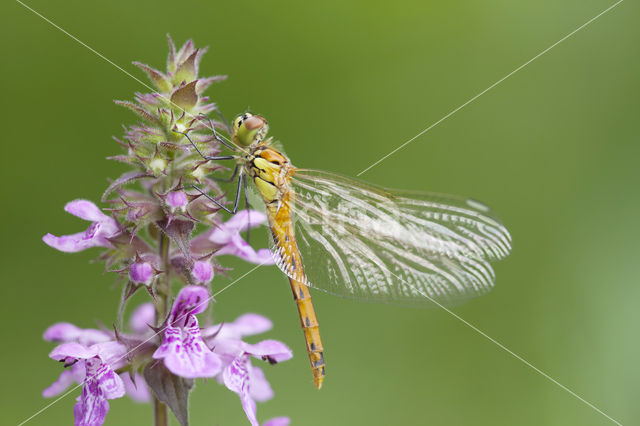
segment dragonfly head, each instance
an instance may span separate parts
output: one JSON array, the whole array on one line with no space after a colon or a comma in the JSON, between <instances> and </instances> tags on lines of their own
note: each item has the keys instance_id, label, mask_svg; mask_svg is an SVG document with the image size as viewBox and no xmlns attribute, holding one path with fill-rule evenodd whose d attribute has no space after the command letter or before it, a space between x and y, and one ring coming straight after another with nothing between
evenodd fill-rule
<instances>
[{"instance_id":1,"label":"dragonfly head","mask_svg":"<svg viewBox=\"0 0 640 426\"><path fill-rule=\"evenodd\" d=\"M265 137L268 131L268 122L262 117L257 115L253 115L249 113L245 113L236 117L233 122L232 138L235 143L241 146L249 146L255 143L261 142Z\"/></svg>"}]
</instances>

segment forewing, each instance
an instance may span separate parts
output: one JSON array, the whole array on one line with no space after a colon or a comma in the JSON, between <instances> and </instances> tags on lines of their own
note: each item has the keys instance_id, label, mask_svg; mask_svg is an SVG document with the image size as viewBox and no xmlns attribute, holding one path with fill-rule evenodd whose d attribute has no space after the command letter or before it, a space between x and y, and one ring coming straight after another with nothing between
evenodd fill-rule
<instances>
[{"instance_id":1,"label":"forewing","mask_svg":"<svg viewBox=\"0 0 640 426\"><path fill-rule=\"evenodd\" d=\"M502 224L492 215L487 207L475 201L441 195L413 192L392 191L326 172L299 169L291 179L292 199L290 206L296 239L302 258L307 284L317 289L341 296L381 302L399 302L405 304L428 304L432 301L448 303L483 294L492 288L495 276L489 262L507 256L511 247L510 236ZM281 269L291 277L294 271L285 259L275 258Z\"/></svg>"}]
</instances>

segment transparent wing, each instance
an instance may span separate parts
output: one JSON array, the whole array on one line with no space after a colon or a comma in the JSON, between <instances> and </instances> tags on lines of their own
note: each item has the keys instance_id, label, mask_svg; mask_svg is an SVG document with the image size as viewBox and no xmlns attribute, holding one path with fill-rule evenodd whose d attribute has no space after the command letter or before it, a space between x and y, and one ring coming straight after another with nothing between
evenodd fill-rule
<instances>
[{"instance_id":1,"label":"transparent wing","mask_svg":"<svg viewBox=\"0 0 640 426\"><path fill-rule=\"evenodd\" d=\"M485 293L493 287L495 276L489 262L507 256L511 248L511 238L504 226L492 215L487 207L476 201L443 195L402 191L391 191L332 173L309 170L297 170L291 181L292 197L290 206L297 244L302 257L305 275L304 280L311 287L340 296L379 302L399 302L403 304L429 304L432 299L442 303L450 303ZM277 255L279 247L274 247L277 264L291 278L300 279L299 270Z\"/></svg>"}]
</instances>

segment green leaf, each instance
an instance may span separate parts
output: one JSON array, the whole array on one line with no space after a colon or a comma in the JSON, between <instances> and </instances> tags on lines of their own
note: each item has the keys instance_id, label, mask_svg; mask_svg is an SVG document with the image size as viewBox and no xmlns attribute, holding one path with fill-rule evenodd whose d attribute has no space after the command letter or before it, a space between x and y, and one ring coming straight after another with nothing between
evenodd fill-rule
<instances>
[{"instance_id":1,"label":"green leaf","mask_svg":"<svg viewBox=\"0 0 640 426\"><path fill-rule=\"evenodd\" d=\"M175 45L170 35L168 33L167 36L169 47L170 52L169 53L167 63L167 69L169 73L173 73L175 71L176 65L175 66L176 52Z\"/></svg>"},{"instance_id":2,"label":"green leaf","mask_svg":"<svg viewBox=\"0 0 640 426\"><path fill-rule=\"evenodd\" d=\"M170 92L172 87L170 82L168 78L164 74L159 71L154 69L147 65L139 62L133 62L133 64L137 66L143 70L148 76L152 82L160 92L165 93Z\"/></svg>"},{"instance_id":3,"label":"green leaf","mask_svg":"<svg viewBox=\"0 0 640 426\"><path fill-rule=\"evenodd\" d=\"M174 79L178 84L183 81L191 81L196 79L197 75L196 64L196 60L198 53L199 49L197 49L181 64L180 64L176 72Z\"/></svg>"},{"instance_id":4,"label":"green leaf","mask_svg":"<svg viewBox=\"0 0 640 426\"><path fill-rule=\"evenodd\" d=\"M188 402L189 394L194 386L194 380L180 377L173 374L166 368L162 362L148 364L144 369L143 374L146 381L149 386L153 391L157 399L166 404L172 411L179 422L183 426L188 426Z\"/></svg>"},{"instance_id":5,"label":"green leaf","mask_svg":"<svg viewBox=\"0 0 640 426\"><path fill-rule=\"evenodd\" d=\"M194 222L182 220L174 219L170 222L166 218L157 222L158 227L178 246L183 253L186 259L191 263L190 244L190 240L191 234L195 226Z\"/></svg>"},{"instance_id":6,"label":"green leaf","mask_svg":"<svg viewBox=\"0 0 640 426\"><path fill-rule=\"evenodd\" d=\"M106 191L102 195L101 201L105 202L108 196L116 189L123 185L131 182L132 181L146 177L150 177L153 176L145 172L137 171L130 171L132 172L127 172L122 175L110 184Z\"/></svg>"},{"instance_id":7,"label":"green leaf","mask_svg":"<svg viewBox=\"0 0 640 426\"><path fill-rule=\"evenodd\" d=\"M118 105L123 106L133 111L145 120L151 123L156 124L161 124L159 120L154 116L141 107L129 101L113 100Z\"/></svg>"},{"instance_id":8,"label":"green leaf","mask_svg":"<svg viewBox=\"0 0 640 426\"><path fill-rule=\"evenodd\" d=\"M198 96L195 89L196 89L197 80L195 80L190 83L176 90L171 96L171 102L181 108L185 110L191 110L198 102Z\"/></svg>"}]
</instances>

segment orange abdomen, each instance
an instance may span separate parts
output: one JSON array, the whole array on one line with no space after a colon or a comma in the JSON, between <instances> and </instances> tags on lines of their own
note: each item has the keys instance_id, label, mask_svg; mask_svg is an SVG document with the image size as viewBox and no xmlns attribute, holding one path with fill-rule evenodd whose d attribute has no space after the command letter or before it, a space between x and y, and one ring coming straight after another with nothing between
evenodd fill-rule
<instances>
[{"instance_id":1,"label":"orange abdomen","mask_svg":"<svg viewBox=\"0 0 640 426\"><path fill-rule=\"evenodd\" d=\"M301 280L305 280L302 261L295 238L293 226L287 205L283 204L278 208L269 204L267 209L273 238L279 255L287 265L284 267L295 269L295 275L299 280L289 277L291 289L298 308L299 315L305 338L307 350L313 375L314 386L321 388L325 374L325 364L323 354L323 346L320 336L318 322L312 302L308 287Z\"/></svg>"}]
</instances>

